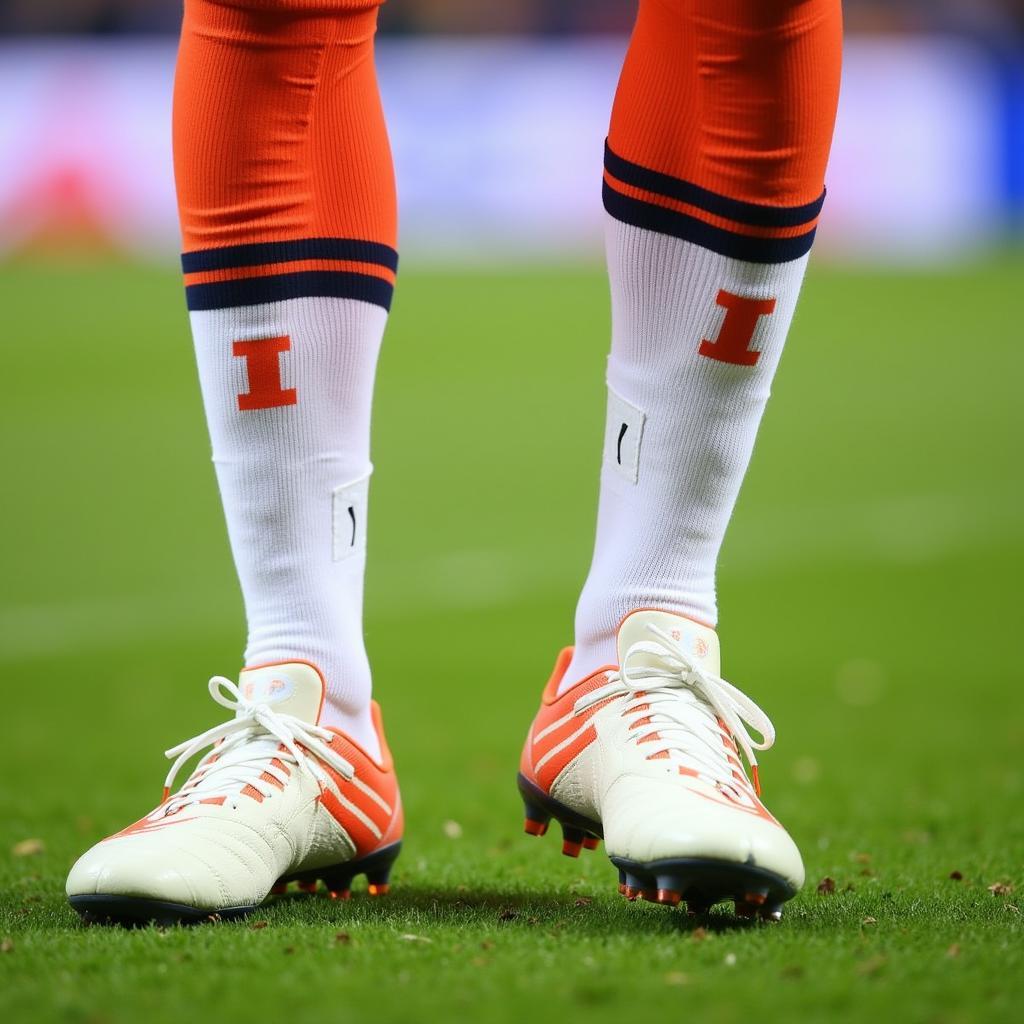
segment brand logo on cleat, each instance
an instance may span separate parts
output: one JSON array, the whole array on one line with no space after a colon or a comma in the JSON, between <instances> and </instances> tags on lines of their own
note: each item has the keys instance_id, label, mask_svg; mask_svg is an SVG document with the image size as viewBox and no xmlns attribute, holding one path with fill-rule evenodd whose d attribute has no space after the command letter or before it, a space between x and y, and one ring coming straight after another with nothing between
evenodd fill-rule
<instances>
[{"instance_id":1,"label":"brand logo on cleat","mask_svg":"<svg viewBox=\"0 0 1024 1024\"><path fill-rule=\"evenodd\" d=\"M702 658L707 656L709 652L709 647L705 639L696 635L692 632L675 628L670 631L671 638L677 642L681 642L690 647L695 656Z\"/></svg>"},{"instance_id":2,"label":"brand logo on cleat","mask_svg":"<svg viewBox=\"0 0 1024 1024\"><path fill-rule=\"evenodd\" d=\"M294 685L291 680L280 675L275 675L269 678L265 676L246 680L242 688L242 692L246 699L255 703L273 704L282 702L292 696L294 689Z\"/></svg>"}]
</instances>

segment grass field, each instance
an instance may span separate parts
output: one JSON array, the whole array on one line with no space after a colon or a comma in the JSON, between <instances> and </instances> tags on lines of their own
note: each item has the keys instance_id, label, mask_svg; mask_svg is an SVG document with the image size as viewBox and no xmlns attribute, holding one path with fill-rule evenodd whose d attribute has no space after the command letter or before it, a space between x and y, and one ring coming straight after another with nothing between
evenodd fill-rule
<instances>
[{"instance_id":1,"label":"grass field","mask_svg":"<svg viewBox=\"0 0 1024 1024\"><path fill-rule=\"evenodd\" d=\"M514 780L519 747L556 649L569 639L573 603L590 554L599 452L607 326L606 289L600 270L404 274L378 380L367 636L408 808L407 844L387 899L336 904L320 897L283 897L244 923L181 931L85 929L66 905L62 888L69 865L86 846L137 817L158 800L167 747L216 722L205 679L236 670L243 626L217 499L178 284L173 272L112 264L56 267L18 263L1 271L5 488L0 625L4 680L0 802L0 1021L343 1021L647 1019L955 1022L1019 1020L1024 996L1024 705L1021 641L1024 544L1020 398L1024 345L1010 305L1024 274L1022 259L1009 256L972 269L935 273L812 272L723 559L720 582L725 674L770 710L781 738L763 762L767 801L802 845L810 880L779 926L736 925L723 910L706 928L661 907L621 902L604 852L563 859L554 840L523 837ZM462 707L459 735L445 724Z\"/></svg>"}]
</instances>

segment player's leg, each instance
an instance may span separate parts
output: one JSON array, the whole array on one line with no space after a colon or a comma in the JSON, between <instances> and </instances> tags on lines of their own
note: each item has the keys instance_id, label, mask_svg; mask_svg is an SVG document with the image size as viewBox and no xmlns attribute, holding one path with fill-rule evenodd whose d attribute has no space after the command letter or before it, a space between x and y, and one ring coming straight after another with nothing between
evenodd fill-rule
<instances>
[{"instance_id":1,"label":"player's leg","mask_svg":"<svg viewBox=\"0 0 1024 1024\"><path fill-rule=\"evenodd\" d=\"M374 372L396 272L394 183L372 59L378 0L186 0L175 92L174 151L184 246L185 285L214 460L249 626L244 669L237 690L226 679L213 688L215 699L240 715L202 738L196 750L222 739L181 790L135 826L89 851L72 870L67 889L78 910L98 918L185 919L250 910L281 880L294 877L315 888L317 876L344 894L355 872L367 872L376 892L384 886L402 828L398 792L371 690L361 619L369 474L369 424Z\"/></svg>"},{"instance_id":2,"label":"player's leg","mask_svg":"<svg viewBox=\"0 0 1024 1024\"><path fill-rule=\"evenodd\" d=\"M643 0L617 92L606 152L604 192L613 329L598 527L592 566L576 612L576 649L561 660L524 754L523 769L540 818L552 795L604 829L610 856L624 867L622 885L674 900L689 891L694 902L737 896L741 909L780 901L802 884L803 868L794 845L761 804L741 765L737 746L755 766L753 750L771 744L771 723L747 698L721 683L716 634L715 566L795 308L821 203L838 93L841 29L840 0ZM596 749L609 743L620 748L621 757L600 759ZM752 744L741 718L761 732L767 744ZM676 868L648 869L657 861L678 861Z\"/></svg>"}]
</instances>

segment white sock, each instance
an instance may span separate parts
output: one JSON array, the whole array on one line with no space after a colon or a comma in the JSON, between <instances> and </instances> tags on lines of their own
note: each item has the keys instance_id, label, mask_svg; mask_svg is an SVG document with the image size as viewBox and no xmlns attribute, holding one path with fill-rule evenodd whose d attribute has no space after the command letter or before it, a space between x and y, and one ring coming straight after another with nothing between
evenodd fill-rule
<instances>
[{"instance_id":1,"label":"white sock","mask_svg":"<svg viewBox=\"0 0 1024 1024\"><path fill-rule=\"evenodd\" d=\"M248 622L247 666L274 661L305 660L317 665L326 680L327 698L320 723L340 728L376 756L380 752L369 714L371 679L362 633L363 580L365 561L370 412L376 362L387 313L378 305L346 298L308 297L190 313L215 465Z\"/></svg>"},{"instance_id":2,"label":"white sock","mask_svg":"<svg viewBox=\"0 0 1024 1024\"><path fill-rule=\"evenodd\" d=\"M591 568L576 610L574 658L565 675L565 688L604 665L616 664L615 633L626 613L645 606L673 611L716 625L715 569L719 550L743 479L795 307L808 256L782 263L753 263L725 257L691 242L607 218L606 236L612 300L612 346L608 364L609 404L604 446L596 543ZM757 315L758 307L744 300L775 301L770 314Z\"/></svg>"}]
</instances>

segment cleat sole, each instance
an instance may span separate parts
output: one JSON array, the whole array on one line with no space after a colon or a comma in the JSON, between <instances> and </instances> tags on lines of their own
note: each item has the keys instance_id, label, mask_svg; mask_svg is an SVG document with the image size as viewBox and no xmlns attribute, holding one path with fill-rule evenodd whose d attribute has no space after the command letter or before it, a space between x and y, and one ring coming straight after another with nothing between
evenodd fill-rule
<instances>
[{"instance_id":1,"label":"cleat sole","mask_svg":"<svg viewBox=\"0 0 1024 1024\"><path fill-rule=\"evenodd\" d=\"M242 918L256 909L256 905L211 909L205 909L177 903L130 896L97 894L84 894L69 897L69 902L85 922L91 924L115 925L131 928L154 926L194 925Z\"/></svg>"},{"instance_id":2,"label":"cleat sole","mask_svg":"<svg viewBox=\"0 0 1024 1024\"><path fill-rule=\"evenodd\" d=\"M624 880L627 898L634 893L642 898L673 906L686 901L688 916L700 916L709 912L712 906L723 901L734 901L736 916L746 919L779 920L783 903L792 898L797 892L784 878L755 865L734 863L704 858L684 858L643 863L611 857Z\"/></svg>"},{"instance_id":3,"label":"cleat sole","mask_svg":"<svg viewBox=\"0 0 1024 1024\"><path fill-rule=\"evenodd\" d=\"M347 900L351 897L352 883L357 876L365 875L368 883L367 893L372 896L385 895L389 888L389 878L395 862L401 850L401 842L397 842L363 858L332 866L328 866L285 876L278 880L278 885L286 885L292 881L297 882L301 891L312 893L317 891L318 881L322 880L332 899Z\"/></svg>"},{"instance_id":4,"label":"cleat sole","mask_svg":"<svg viewBox=\"0 0 1024 1024\"><path fill-rule=\"evenodd\" d=\"M670 859L644 863L610 856L618 871L618 892L629 901L643 900L675 907L685 901L687 914L694 917L706 915L716 903L733 902L738 917L774 921L781 919L782 905L796 894L796 890L781 876L755 865L701 858ZM535 835L544 835L552 818L560 823L563 833L563 854L578 857L581 849L596 849L604 835L601 823L578 814L545 793L520 773L516 781L526 809L526 832Z\"/></svg>"},{"instance_id":5,"label":"cleat sole","mask_svg":"<svg viewBox=\"0 0 1024 1024\"><path fill-rule=\"evenodd\" d=\"M87 923L120 925L130 927L189 925L241 918L255 910L259 904L222 908L201 908L147 898L112 894L84 894L69 897L70 904ZM388 893L390 873L402 847L399 841L364 858L341 864L288 875L278 879L269 892L275 895L284 895L290 882L297 881L300 892L317 893L319 881L323 879L331 899L348 900L351 895L351 884L355 877L365 874L368 881L368 893L374 897Z\"/></svg>"}]
</instances>

